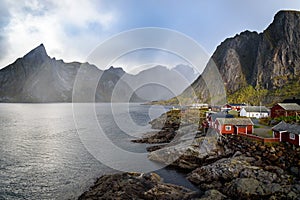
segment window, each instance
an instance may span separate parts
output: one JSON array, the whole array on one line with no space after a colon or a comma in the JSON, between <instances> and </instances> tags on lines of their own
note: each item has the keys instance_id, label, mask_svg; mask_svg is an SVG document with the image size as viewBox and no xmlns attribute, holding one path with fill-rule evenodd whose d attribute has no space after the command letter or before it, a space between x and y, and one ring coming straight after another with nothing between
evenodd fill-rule
<instances>
[{"instance_id":1,"label":"window","mask_svg":"<svg viewBox=\"0 0 300 200\"><path fill-rule=\"evenodd\" d=\"M290 138L290 139L295 140L295 134L291 133L289 134Z\"/></svg>"},{"instance_id":2,"label":"window","mask_svg":"<svg viewBox=\"0 0 300 200\"><path fill-rule=\"evenodd\" d=\"M231 126L225 126L225 130L227 131L231 131Z\"/></svg>"}]
</instances>

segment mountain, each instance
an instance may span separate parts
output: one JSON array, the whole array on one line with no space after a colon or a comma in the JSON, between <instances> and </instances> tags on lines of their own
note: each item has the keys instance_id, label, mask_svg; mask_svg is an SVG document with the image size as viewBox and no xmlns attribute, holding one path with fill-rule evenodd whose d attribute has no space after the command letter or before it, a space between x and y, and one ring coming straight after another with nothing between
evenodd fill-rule
<instances>
[{"instance_id":1,"label":"mountain","mask_svg":"<svg viewBox=\"0 0 300 200\"><path fill-rule=\"evenodd\" d=\"M214 98L214 94L222 94L222 86L218 84L219 88L214 88L214 81L221 79L224 85L227 96L229 102L235 103L248 102L252 104L257 104L260 102L267 104L271 104L275 102L281 101L286 98L296 97L300 97L300 12L296 11L279 11L275 16L273 22L261 33L246 31L239 34L232 38L227 39L219 45L213 54L203 73L199 76L195 82L180 95L180 98L185 99L191 97L193 91L197 94L199 101L208 102ZM217 91L211 91L212 88Z\"/></svg>"},{"instance_id":2,"label":"mountain","mask_svg":"<svg viewBox=\"0 0 300 200\"><path fill-rule=\"evenodd\" d=\"M165 66L158 65L148 69L142 71L135 75L128 74L121 68L114 68L112 67L105 71L108 71L114 73L117 75L133 89L137 95L143 99L150 101L161 100L165 100L176 96L180 94L195 80L198 75L190 66L181 64L169 69Z\"/></svg>"},{"instance_id":3,"label":"mountain","mask_svg":"<svg viewBox=\"0 0 300 200\"><path fill-rule=\"evenodd\" d=\"M85 63L74 62L70 63L65 63L61 60L57 60L49 57L43 44L41 44L23 57L16 60L15 62L0 70L0 102L36 102L40 103L47 102L71 102L72 100L73 87L76 79L79 83L78 73L80 69L81 75L88 74L93 76L87 77L82 76L85 80L78 86L79 90L76 91L76 101L82 102L89 101L109 102L114 101L120 102L124 101L127 102L129 98L132 101L142 101L131 89L127 84L121 81L117 90L122 92L116 94L112 100L112 94L115 89L114 87L119 80L119 77L113 73L100 71L96 66ZM93 95L87 100L86 96L87 94ZM91 85L96 85L94 91ZM97 80L101 77L99 81Z\"/></svg>"},{"instance_id":4,"label":"mountain","mask_svg":"<svg viewBox=\"0 0 300 200\"><path fill-rule=\"evenodd\" d=\"M180 64L177 65L173 68L171 70L180 74L189 81L191 81L191 84L199 75L199 74L195 72L193 68L188 65Z\"/></svg>"}]
</instances>

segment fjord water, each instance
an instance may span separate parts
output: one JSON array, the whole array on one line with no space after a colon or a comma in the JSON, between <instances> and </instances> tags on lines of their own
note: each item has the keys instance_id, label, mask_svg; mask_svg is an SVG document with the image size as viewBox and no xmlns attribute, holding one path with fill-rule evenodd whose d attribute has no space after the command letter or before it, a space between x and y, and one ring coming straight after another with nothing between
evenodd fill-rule
<instances>
[{"instance_id":1,"label":"fjord water","mask_svg":"<svg viewBox=\"0 0 300 200\"><path fill-rule=\"evenodd\" d=\"M89 127L76 127L72 110L72 104L64 103L60 104L0 104L0 199L75 199L92 185L96 178L104 174L112 173L116 171L97 161L86 149L82 143L78 134L78 128L83 131L89 129ZM124 133L115 122L117 117L119 121L123 121L128 120L128 116L125 112L129 112L133 121L143 127L145 131L151 130L148 124L150 117L158 117L161 113L166 112L164 108L157 106L148 106L136 104L130 104L129 109L121 109L126 105L120 104L115 104L117 108L113 116L110 108L111 104L101 103L95 105L95 109L100 125L107 135L108 138L115 144L124 149L136 152L145 152L146 144L136 144L130 142L131 136ZM186 181L183 175L172 170L162 169L157 172L166 179L165 181L192 187ZM84 116L81 120L90 120L88 116ZM87 106L83 104L81 106Z\"/></svg>"}]
</instances>

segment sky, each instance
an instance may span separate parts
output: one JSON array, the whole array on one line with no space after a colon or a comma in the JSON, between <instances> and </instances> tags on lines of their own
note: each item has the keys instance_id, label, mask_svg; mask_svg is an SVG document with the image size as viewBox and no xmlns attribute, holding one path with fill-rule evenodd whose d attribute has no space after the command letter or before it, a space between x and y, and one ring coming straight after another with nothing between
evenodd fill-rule
<instances>
[{"instance_id":1,"label":"sky","mask_svg":"<svg viewBox=\"0 0 300 200\"><path fill-rule=\"evenodd\" d=\"M165 28L179 32L196 41L208 55L212 54L218 45L225 39L246 30L261 32L271 23L275 14L280 10L300 10L300 0L294 0L205 0L188 0L184 1L166 0L63 0L26 0L20 1L0 0L0 69L13 62L18 58L22 56L43 42L49 56L69 62L76 61L85 62L90 53L99 45L113 36L132 29L148 27ZM185 61L178 59L174 59L174 56L168 56L164 53L159 56L167 59L153 59L152 63L175 65ZM137 65L137 63L131 63L134 59L122 58L115 64L127 69L132 65ZM149 61L141 61L139 65L147 65ZM142 57L132 52L133 58Z\"/></svg>"}]
</instances>

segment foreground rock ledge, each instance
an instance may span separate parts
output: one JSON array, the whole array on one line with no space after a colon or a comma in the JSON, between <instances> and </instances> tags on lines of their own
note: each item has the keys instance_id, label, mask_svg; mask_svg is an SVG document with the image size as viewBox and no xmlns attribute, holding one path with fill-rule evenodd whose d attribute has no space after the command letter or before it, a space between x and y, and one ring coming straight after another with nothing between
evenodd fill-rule
<instances>
[{"instance_id":1,"label":"foreground rock ledge","mask_svg":"<svg viewBox=\"0 0 300 200\"><path fill-rule=\"evenodd\" d=\"M91 188L80 196L78 200L89 199L152 199L170 199L174 200L179 199L190 199L196 196L196 192L190 190L181 186L171 184L163 183L159 175L152 173L148 174L134 173L121 173L119 174L105 175L99 178Z\"/></svg>"}]
</instances>

